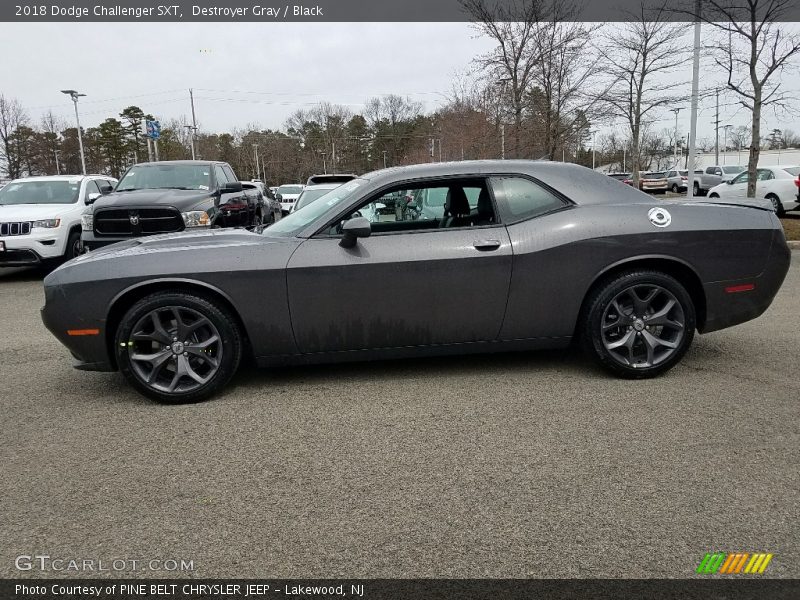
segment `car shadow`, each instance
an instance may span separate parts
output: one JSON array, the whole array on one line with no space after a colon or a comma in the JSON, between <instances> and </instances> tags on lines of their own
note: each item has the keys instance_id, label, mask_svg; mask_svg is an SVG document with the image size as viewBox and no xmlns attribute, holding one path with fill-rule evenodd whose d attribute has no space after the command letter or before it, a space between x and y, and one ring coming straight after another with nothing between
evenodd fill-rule
<instances>
[{"instance_id":1,"label":"car shadow","mask_svg":"<svg viewBox=\"0 0 800 600\"><path fill-rule=\"evenodd\" d=\"M28 267L0 267L0 282L14 282L41 281L47 275L55 269L58 265L46 265L48 266Z\"/></svg>"}]
</instances>

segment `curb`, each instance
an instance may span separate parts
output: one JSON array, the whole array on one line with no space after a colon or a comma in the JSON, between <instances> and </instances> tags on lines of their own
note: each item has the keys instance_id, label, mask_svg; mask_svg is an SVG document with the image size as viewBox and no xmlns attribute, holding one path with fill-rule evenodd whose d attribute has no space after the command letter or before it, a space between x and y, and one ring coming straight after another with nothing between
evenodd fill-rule
<instances>
[{"instance_id":1,"label":"curb","mask_svg":"<svg viewBox=\"0 0 800 600\"><path fill-rule=\"evenodd\" d=\"M787 243L790 249L793 250L800 250L800 241L788 241Z\"/></svg>"}]
</instances>

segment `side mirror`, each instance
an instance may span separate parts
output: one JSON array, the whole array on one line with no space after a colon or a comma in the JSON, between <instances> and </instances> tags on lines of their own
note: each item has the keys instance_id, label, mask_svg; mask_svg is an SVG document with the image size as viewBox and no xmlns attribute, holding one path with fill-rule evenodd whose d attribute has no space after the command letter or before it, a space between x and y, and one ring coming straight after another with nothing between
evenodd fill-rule
<instances>
[{"instance_id":1,"label":"side mirror","mask_svg":"<svg viewBox=\"0 0 800 600\"><path fill-rule=\"evenodd\" d=\"M733 184L733 180L728 180L725 182L729 185L732 185Z\"/></svg>"},{"instance_id":2,"label":"side mirror","mask_svg":"<svg viewBox=\"0 0 800 600\"><path fill-rule=\"evenodd\" d=\"M275 194L275 199L280 202L281 200L282 202L283 198L281 194Z\"/></svg>"},{"instance_id":3,"label":"side mirror","mask_svg":"<svg viewBox=\"0 0 800 600\"><path fill-rule=\"evenodd\" d=\"M241 182L227 182L221 186L220 191L222 193L234 193L243 191L243 186Z\"/></svg>"},{"instance_id":4,"label":"side mirror","mask_svg":"<svg viewBox=\"0 0 800 600\"><path fill-rule=\"evenodd\" d=\"M93 204L96 200L102 196L102 194L98 193L90 193L87 198L85 204L89 205Z\"/></svg>"},{"instance_id":5,"label":"side mirror","mask_svg":"<svg viewBox=\"0 0 800 600\"><path fill-rule=\"evenodd\" d=\"M339 243L342 248L353 248L356 244L358 238L363 238L371 236L371 225L368 219L361 217L357 217L346 221L342 227L343 236Z\"/></svg>"},{"instance_id":6,"label":"side mirror","mask_svg":"<svg viewBox=\"0 0 800 600\"><path fill-rule=\"evenodd\" d=\"M111 185L105 184L107 185L101 185L99 188L102 195L110 194L113 190L113 188Z\"/></svg>"}]
</instances>

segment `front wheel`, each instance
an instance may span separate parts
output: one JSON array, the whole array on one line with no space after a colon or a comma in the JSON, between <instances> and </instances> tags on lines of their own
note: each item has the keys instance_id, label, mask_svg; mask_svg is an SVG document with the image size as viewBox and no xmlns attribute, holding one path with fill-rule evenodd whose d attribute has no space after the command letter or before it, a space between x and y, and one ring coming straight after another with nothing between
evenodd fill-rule
<instances>
[{"instance_id":1,"label":"front wheel","mask_svg":"<svg viewBox=\"0 0 800 600\"><path fill-rule=\"evenodd\" d=\"M693 188L693 195L696 196L701 196L701 191L698 183L696 182L695 181Z\"/></svg>"},{"instance_id":2,"label":"front wheel","mask_svg":"<svg viewBox=\"0 0 800 600\"><path fill-rule=\"evenodd\" d=\"M213 300L189 293L177 291L166 291L152 294L135 303L122 318L115 337L116 358L120 370L131 384L144 395L163 403L174 404L198 402L207 399L223 388L237 370L241 357L243 344L238 325L225 307Z\"/></svg>"},{"instance_id":3,"label":"front wheel","mask_svg":"<svg viewBox=\"0 0 800 600\"><path fill-rule=\"evenodd\" d=\"M673 184L671 190L673 193L678 194L679 192L679 187L677 184Z\"/></svg>"},{"instance_id":4,"label":"front wheel","mask_svg":"<svg viewBox=\"0 0 800 600\"><path fill-rule=\"evenodd\" d=\"M673 277L657 271L633 271L624 273L597 286L590 295L582 319L580 335L584 349L599 365L621 377L636 379L653 377L665 372L679 362L691 343L696 325L695 307L686 289Z\"/></svg>"},{"instance_id":5,"label":"front wheel","mask_svg":"<svg viewBox=\"0 0 800 600\"><path fill-rule=\"evenodd\" d=\"M70 260L82 254L83 250L80 231L74 231L69 235L66 246L64 257L65 260Z\"/></svg>"},{"instance_id":6,"label":"front wheel","mask_svg":"<svg viewBox=\"0 0 800 600\"><path fill-rule=\"evenodd\" d=\"M721 197L716 193L711 193L710 195L709 193L709 198L713 199L717 199Z\"/></svg>"}]
</instances>

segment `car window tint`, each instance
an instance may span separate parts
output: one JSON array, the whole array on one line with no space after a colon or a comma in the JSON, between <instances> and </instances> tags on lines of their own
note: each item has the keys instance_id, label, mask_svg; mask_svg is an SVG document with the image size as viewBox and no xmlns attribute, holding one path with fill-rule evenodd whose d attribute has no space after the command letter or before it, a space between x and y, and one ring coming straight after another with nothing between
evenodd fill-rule
<instances>
[{"instance_id":1,"label":"car window tint","mask_svg":"<svg viewBox=\"0 0 800 600\"><path fill-rule=\"evenodd\" d=\"M222 168L227 177L229 182L233 182L237 180L232 170L229 166L223 164Z\"/></svg>"},{"instance_id":2,"label":"car window tint","mask_svg":"<svg viewBox=\"0 0 800 600\"><path fill-rule=\"evenodd\" d=\"M707 173L705 174L715 174L715 168L713 167L708 167L705 172Z\"/></svg>"},{"instance_id":3,"label":"car window tint","mask_svg":"<svg viewBox=\"0 0 800 600\"><path fill-rule=\"evenodd\" d=\"M501 218L505 222L514 222L535 217L565 207L566 203L559 197L544 187L526 178L518 177L495 177L490 180L494 192Z\"/></svg>"},{"instance_id":4,"label":"car window tint","mask_svg":"<svg viewBox=\"0 0 800 600\"><path fill-rule=\"evenodd\" d=\"M226 175L221 166L217 165L215 168L215 175L217 182L217 186L221 186L229 181Z\"/></svg>"},{"instance_id":5,"label":"car window tint","mask_svg":"<svg viewBox=\"0 0 800 600\"><path fill-rule=\"evenodd\" d=\"M757 181L765 181L773 179L773 174L771 170L767 169L757 169Z\"/></svg>"},{"instance_id":6,"label":"car window tint","mask_svg":"<svg viewBox=\"0 0 800 600\"><path fill-rule=\"evenodd\" d=\"M368 219L372 226L373 234L392 233L450 228L477 227L495 224L497 220L485 180L480 179L439 180L429 186L419 185L412 187L406 186L391 189L369 199L356 209L351 216L360 216ZM338 224L331 233L336 233L341 224Z\"/></svg>"},{"instance_id":7,"label":"car window tint","mask_svg":"<svg viewBox=\"0 0 800 600\"><path fill-rule=\"evenodd\" d=\"M92 194L100 193L100 191L96 181L94 180L88 180L86 183L86 187L84 195L84 201L88 199L89 195Z\"/></svg>"}]
</instances>

